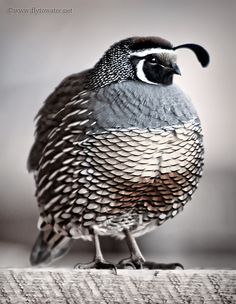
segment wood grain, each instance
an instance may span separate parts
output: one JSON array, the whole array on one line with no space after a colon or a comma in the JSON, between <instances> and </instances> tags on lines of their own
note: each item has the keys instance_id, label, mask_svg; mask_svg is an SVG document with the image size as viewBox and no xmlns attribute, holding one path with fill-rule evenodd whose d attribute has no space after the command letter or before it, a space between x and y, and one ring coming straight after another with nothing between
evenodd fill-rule
<instances>
[{"instance_id":1,"label":"wood grain","mask_svg":"<svg viewBox=\"0 0 236 304\"><path fill-rule=\"evenodd\" d=\"M117 274L109 270L85 270L55 269L51 268L45 269L37 269L28 268L24 269L0 269L0 304L24 303L51 304L57 303L78 304L83 303L90 304L131 303L135 304L144 303L148 304L171 303L236 303L236 270L185 270L163 271L141 270L118 270Z\"/></svg>"}]
</instances>

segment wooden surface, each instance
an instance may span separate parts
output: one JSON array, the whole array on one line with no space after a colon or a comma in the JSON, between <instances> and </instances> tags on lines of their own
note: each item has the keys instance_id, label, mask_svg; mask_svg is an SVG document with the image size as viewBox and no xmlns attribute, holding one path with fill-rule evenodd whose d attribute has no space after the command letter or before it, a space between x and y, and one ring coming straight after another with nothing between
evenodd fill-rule
<instances>
[{"instance_id":1,"label":"wooden surface","mask_svg":"<svg viewBox=\"0 0 236 304\"><path fill-rule=\"evenodd\" d=\"M25 303L46 304L63 303L70 304L74 303L78 304L83 303L87 304L134 303L158 304L165 303L205 303L236 303L236 271L232 270L185 270L163 271L141 270L118 270L117 274L109 270L93 270L49 269L35 269L28 268L24 269L0 269L0 304L18 304Z\"/></svg>"}]
</instances>

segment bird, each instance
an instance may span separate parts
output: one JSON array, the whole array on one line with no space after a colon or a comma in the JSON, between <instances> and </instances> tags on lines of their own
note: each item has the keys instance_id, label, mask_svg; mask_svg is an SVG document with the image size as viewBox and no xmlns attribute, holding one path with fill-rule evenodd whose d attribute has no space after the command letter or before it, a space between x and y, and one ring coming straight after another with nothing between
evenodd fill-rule
<instances>
[{"instance_id":1,"label":"bird","mask_svg":"<svg viewBox=\"0 0 236 304\"><path fill-rule=\"evenodd\" d=\"M176 46L166 39L156 36L135 36L118 41L111 46L92 68L67 76L46 100L35 118L36 122L35 140L28 156L28 170L34 174L39 212L38 228L39 234L33 246L30 258L31 265L46 265L64 256L77 238L94 242L94 257L91 263L78 264L76 268L125 268L130 266L134 268L171 269L176 268L180 263L165 264L146 261L137 244L136 238L153 230L178 214L191 199L202 175L204 160L204 150L203 137L200 119L189 97L173 81L174 75L182 75L177 64L177 54L179 49L186 48L194 53L203 68L211 61L207 50L199 44L189 43ZM105 260L100 245L101 236L110 236L127 242L130 256L115 264Z\"/></svg>"}]
</instances>

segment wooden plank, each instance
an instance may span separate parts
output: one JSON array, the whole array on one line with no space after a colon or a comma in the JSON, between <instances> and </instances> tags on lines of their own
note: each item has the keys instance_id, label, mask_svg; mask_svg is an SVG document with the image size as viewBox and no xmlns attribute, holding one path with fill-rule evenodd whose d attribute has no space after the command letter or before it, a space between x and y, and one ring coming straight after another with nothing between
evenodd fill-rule
<instances>
[{"instance_id":1,"label":"wooden plank","mask_svg":"<svg viewBox=\"0 0 236 304\"><path fill-rule=\"evenodd\" d=\"M46 304L65 303L70 304L74 303L78 304L82 303L95 304L126 303L135 304L144 303L148 304L171 303L231 303L236 303L236 270L180 270L166 271L144 270L118 270L117 274L109 270L82 270L60 269L46 268L48 269L37 269L27 268L25 269L0 269L0 304L21 304L25 303Z\"/></svg>"}]
</instances>

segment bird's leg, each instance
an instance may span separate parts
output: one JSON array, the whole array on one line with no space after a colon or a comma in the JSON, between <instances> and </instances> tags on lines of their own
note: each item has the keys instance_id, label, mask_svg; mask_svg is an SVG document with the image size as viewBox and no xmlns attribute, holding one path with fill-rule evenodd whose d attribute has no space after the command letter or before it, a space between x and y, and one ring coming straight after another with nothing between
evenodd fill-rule
<instances>
[{"instance_id":1,"label":"bird's leg","mask_svg":"<svg viewBox=\"0 0 236 304\"><path fill-rule=\"evenodd\" d=\"M125 259L121 260L118 264L118 268L125 268L130 266L136 269L140 269L143 268L143 264L145 263L145 260L141 252L135 239L131 233L128 229L124 229L124 233L126 237L127 244L129 248L130 252L130 258Z\"/></svg>"},{"instance_id":2,"label":"bird's leg","mask_svg":"<svg viewBox=\"0 0 236 304\"><path fill-rule=\"evenodd\" d=\"M174 263L166 264L153 262L149 261L145 261L145 260L139 248L135 239L129 230L124 230L124 231L126 238L127 243L131 254L130 258L121 260L118 264L118 268L125 268L130 266L136 269L140 269L144 268L149 269L160 269L167 270L179 268L185 269L184 268L180 263Z\"/></svg>"},{"instance_id":3,"label":"bird's leg","mask_svg":"<svg viewBox=\"0 0 236 304\"><path fill-rule=\"evenodd\" d=\"M101 249L98 233L93 229L93 238L94 242L95 252L94 258L92 262L84 264L78 264L74 267L76 268L83 269L94 269L92 268L99 269L114 269L116 274L116 267L115 265L111 263L106 261L103 256Z\"/></svg>"}]
</instances>

